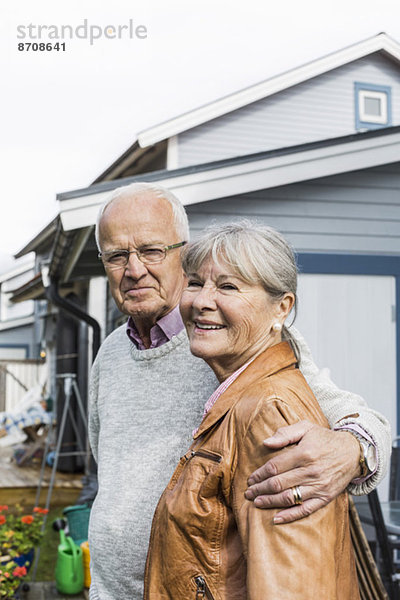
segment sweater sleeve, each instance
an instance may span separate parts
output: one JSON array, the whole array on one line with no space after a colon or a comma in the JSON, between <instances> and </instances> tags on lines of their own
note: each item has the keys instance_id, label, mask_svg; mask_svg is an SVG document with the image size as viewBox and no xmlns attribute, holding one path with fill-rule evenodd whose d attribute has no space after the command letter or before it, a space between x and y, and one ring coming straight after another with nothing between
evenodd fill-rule
<instances>
[{"instance_id":1,"label":"sweater sleeve","mask_svg":"<svg viewBox=\"0 0 400 600\"><path fill-rule=\"evenodd\" d=\"M292 326L291 332L300 350L300 369L317 399L328 421L331 428L337 427L349 424L356 424L371 437L376 447L378 463L377 470L372 476L362 483L357 484L351 483L348 488L351 493L357 495L367 494L378 485L386 473L390 456L391 446L391 439L390 424L384 416L368 407L364 399L358 395L338 388L331 380L326 369L319 370L314 362L309 348L301 334Z\"/></svg>"},{"instance_id":2,"label":"sweater sleeve","mask_svg":"<svg viewBox=\"0 0 400 600\"><path fill-rule=\"evenodd\" d=\"M92 367L90 375L89 392L88 431L89 441L94 459L98 463L98 442L100 423L99 424L98 403L98 396L99 374L98 362L96 360Z\"/></svg>"},{"instance_id":3,"label":"sweater sleeve","mask_svg":"<svg viewBox=\"0 0 400 600\"><path fill-rule=\"evenodd\" d=\"M238 443L236 468L232 482L233 511L240 535L247 566L247 600L263 600L267 598L278 598L282 600L291 600L295 598L345 598L349 600L359 597L346 587L350 575L353 571L347 521L347 495L343 493L325 507L303 519L285 525L274 525L273 518L278 509L256 509L253 503L244 498L248 473L276 454L263 448L259 441L272 434L277 428L297 422L300 418L292 408L277 397L265 401L250 425L242 441ZM339 592L336 573L345 574L345 589Z\"/></svg>"}]
</instances>

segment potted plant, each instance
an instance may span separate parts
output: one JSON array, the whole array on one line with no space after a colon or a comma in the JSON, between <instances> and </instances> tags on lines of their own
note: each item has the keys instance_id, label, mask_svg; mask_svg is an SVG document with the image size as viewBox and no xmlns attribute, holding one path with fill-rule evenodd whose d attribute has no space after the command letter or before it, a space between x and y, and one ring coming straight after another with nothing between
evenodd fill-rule
<instances>
[{"instance_id":1,"label":"potted plant","mask_svg":"<svg viewBox=\"0 0 400 600\"><path fill-rule=\"evenodd\" d=\"M0 505L0 598L12 598L13 594L27 574L33 559L35 547L39 545L43 535L42 529L44 516L49 511L36 506L31 513L26 513L20 505L16 505L12 510L6 505Z\"/></svg>"},{"instance_id":2,"label":"potted plant","mask_svg":"<svg viewBox=\"0 0 400 600\"><path fill-rule=\"evenodd\" d=\"M0 566L0 599L5 600L16 598L16 593L22 582L26 579L28 572L27 568L24 566L20 566L14 561L8 561Z\"/></svg>"}]
</instances>

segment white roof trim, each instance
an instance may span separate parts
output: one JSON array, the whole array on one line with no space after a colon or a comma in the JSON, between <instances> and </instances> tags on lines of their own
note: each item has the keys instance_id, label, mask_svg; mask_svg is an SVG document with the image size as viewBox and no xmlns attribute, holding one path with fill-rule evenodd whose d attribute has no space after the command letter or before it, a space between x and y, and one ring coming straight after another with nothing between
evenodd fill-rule
<instances>
[{"instance_id":1,"label":"white roof trim","mask_svg":"<svg viewBox=\"0 0 400 600\"><path fill-rule=\"evenodd\" d=\"M28 317L23 317L7 320L9 321L0 321L0 331L9 330L7 329L12 329L32 324L35 322L34 316L26 316Z\"/></svg>"},{"instance_id":2,"label":"white roof trim","mask_svg":"<svg viewBox=\"0 0 400 600\"><path fill-rule=\"evenodd\" d=\"M271 156L236 164L161 179L156 182L171 190L186 205L199 203L250 192L372 167L400 161L400 133L377 136L309 149L279 156ZM109 191L89 194L59 201L62 226L66 231L89 226L95 224L99 208L110 193Z\"/></svg>"},{"instance_id":3,"label":"white roof trim","mask_svg":"<svg viewBox=\"0 0 400 600\"><path fill-rule=\"evenodd\" d=\"M35 262L33 258L27 262L21 265L12 267L6 272L0 275L0 283L3 283L31 270L35 268Z\"/></svg>"},{"instance_id":4,"label":"white roof trim","mask_svg":"<svg viewBox=\"0 0 400 600\"><path fill-rule=\"evenodd\" d=\"M385 32L371 38L306 64L302 66L230 95L141 132L138 136L138 142L141 147L146 147L173 136L259 100L346 64L378 51L383 51L400 63L400 44L385 34Z\"/></svg>"}]
</instances>

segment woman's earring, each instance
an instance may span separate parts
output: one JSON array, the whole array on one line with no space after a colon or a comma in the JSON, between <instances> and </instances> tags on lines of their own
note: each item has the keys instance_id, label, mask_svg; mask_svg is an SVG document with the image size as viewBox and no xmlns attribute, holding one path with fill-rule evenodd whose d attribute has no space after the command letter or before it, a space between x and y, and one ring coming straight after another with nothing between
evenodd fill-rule
<instances>
[{"instance_id":1,"label":"woman's earring","mask_svg":"<svg viewBox=\"0 0 400 600\"><path fill-rule=\"evenodd\" d=\"M272 327L273 331L278 333L282 331L282 324L279 322L275 322Z\"/></svg>"}]
</instances>

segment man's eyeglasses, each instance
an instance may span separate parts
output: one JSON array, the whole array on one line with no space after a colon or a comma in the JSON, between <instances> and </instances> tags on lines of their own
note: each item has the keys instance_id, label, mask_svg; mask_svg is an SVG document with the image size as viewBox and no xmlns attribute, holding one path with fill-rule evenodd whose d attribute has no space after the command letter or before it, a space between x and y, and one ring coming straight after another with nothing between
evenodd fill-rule
<instances>
[{"instance_id":1,"label":"man's eyeglasses","mask_svg":"<svg viewBox=\"0 0 400 600\"><path fill-rule=\"evenodd\" d=\"M138 259L145 264L155 264L163 261L166 257L168 251L184 246L187 242L183 241L169 246L155 245L144 246L132 251L122 249L103 252L98 252L98 258L102 259L104 266L111 269L114 268L124 268L128 263L130 254L136 254Z\"/></svg>"}]
</instances>

